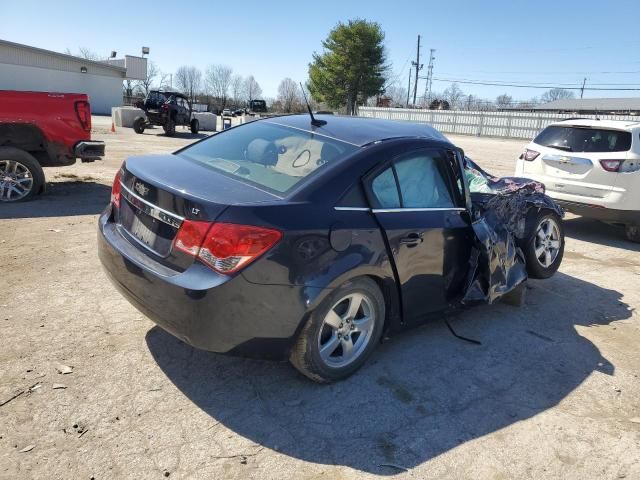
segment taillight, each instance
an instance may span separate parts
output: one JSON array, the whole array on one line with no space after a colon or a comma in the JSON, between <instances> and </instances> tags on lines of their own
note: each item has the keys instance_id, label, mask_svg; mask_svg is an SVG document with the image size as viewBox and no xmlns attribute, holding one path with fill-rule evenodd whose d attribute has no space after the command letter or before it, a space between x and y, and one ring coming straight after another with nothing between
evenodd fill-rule
<instances>
[{"instance_id":1,"label":"taillight","mask_svg":"<svg viewBox=\"0 0 640 480\"><path fill-rule=\"evenodd\" d=\"M85 101L76 101L75 104L75 110L79 121L82 127L85 131L90 132L91 130L91 115L90 104Z\"/></svg>"},{"instance_id":2,"label":"taillight","mask_svg":"<svg viewBox=\"0 0 640 480\"><path fill-rule=\"evenodd\" d=\"M522 154L521 154L519 158L528 161L532 161L539 156L539 152L533 150L527 149L526 148Z\"/></svg>"},{"instance_id":3,"label":"taillight","mask_svg":"<svg viewBox=\"0 0 640 480\"><path fill-rule=\"evenodd\" d=\"M120 206L121 190L121 186L122 168L120 168L116 174L112 187L111 194L111 203L117 208L121 207Z\"/></svg>"},{"instance_id":4,"label":"taillight","mask_svg":"<svg viewBox=\"0 0 640 480\"><path fill-rule=\"evenodd\" d=\"M251 263L275 245L282 238L282 233L276 230L255 226L224 223L212 223L184 220L177 234L174 245L178 249L186 253L197 257L210 267L219 273L228 274L234 273Z\"/></svg>"},{"instance_id":5,"label":"taillight","mask_svg":"<svg viewBox=\"0 0 640 480\"><path fill-rule=\"evenodd\" d=\"M604 170L608 171L609 172L617 172L619 171L622 164L623 164L624 160L600 160L600 163Z\"/></svg>"}]
</instances>

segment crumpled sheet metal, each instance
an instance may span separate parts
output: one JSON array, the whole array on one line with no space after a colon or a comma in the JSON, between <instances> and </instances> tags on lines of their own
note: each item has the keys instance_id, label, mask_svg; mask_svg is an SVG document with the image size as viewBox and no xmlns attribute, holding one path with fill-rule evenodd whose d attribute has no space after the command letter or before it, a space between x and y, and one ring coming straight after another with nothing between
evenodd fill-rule
<instances>
[{"instance_id":1,"label":"crumpled sheet metal","mask_svg":"<svg viewBox=\"0 0 640 480\"><path fill-rule=\"evenodd\" d=\"M517 239L523 239L526 233L526 220L530 211L534 209L546 208L556 212L562 217L564 212L556 203L544 194L544 186L538 182L523 179L511 178L491 179L487 185L491 188L492 196L485 202L474 203L475 217L472 226L476 237L470 260L470 266L465 293L462 300L462 304L493 303L527 280L526 264L523 252L517 244Z\"/></svg>"}]
</instances>

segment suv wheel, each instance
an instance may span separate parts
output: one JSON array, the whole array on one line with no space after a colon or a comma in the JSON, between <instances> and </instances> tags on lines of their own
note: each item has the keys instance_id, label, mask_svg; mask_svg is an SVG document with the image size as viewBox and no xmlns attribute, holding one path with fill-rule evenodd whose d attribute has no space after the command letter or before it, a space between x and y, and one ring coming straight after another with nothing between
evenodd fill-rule
<instances>
[{"instance_id":1,"label":"suv wheel","mask_svg":"<svg viewBox=\"0 0 640 480\"><path fill-rule=\"evenodd\" d=\"M309 378L320 383L327 383L348 377L364 364L375 348L380 338L384 322L385 306L383 295L375 282L368 278L361 278L345 283L330 294L313 313L301 332L293 349L290 358L291 363L302 373Z\"/></svg>"},{"instance_id":2,"label":"suv wheel","mask_svg":"<svg viewBox=\"0 0 640 480\"><path fill-rule=\"evenodd\" d=\"M543 279L551 277L558 269L562 261L564 249L564 232L561 218L554 211L544 210L532 210L527 219L527 234L520 246L525 256L528 275L533 278Z\"/></svg>"},{"instance_id":3,"label":"suv wheel","mask_svg":"<svg viewBox=\"0 0 640 480\"><path fill-rule=\"evenodd\" d=\"M635 225L627 224L629 225L625 225L625 233L628 240L633 242L640 243L640 225Z\"/></svg>"},{"instance_id":4,"label":"suv wheel","mask_svg":"<svg viewBox=\"0 0 640 480\"><path fill-rule=\"evenodd\" d=\"M41 192L45 182L44 173L41 166L35 158L27 152L14 147L4 147L0 149L0 202L16 202L29 200Z\"/></svg>"},{"instance_id":5,"label":"suv wheel","mask_svg":"<svg viewBox=\"0 0 640 480\"><path fill-rule=\"evenodd\" d=\"M175 120L173 117L169 117L166 122L163 126L164 131L166 136L174 136L175 134L176 127Z\"/></svg>"},{"instance_id":6,"label":"suv wheel","mask_svg":"<svg viewBox=\"0 0 640 480\"><path fill-rule=\"evenodd\" d=\"M136 117L133 124L133 128L136 134L141 134L144 132L145 128L145 119L142 117Z\"/></svg>"},{"instance_id":7,"label":"suv wheel","mask_svg":"<svg viewBox=\"0 0 640 480\"><path fill-rule=\"evenodd\" d=\"M190 123L190 127L191 131L193 134L197 134L199 131L199 123L198 119L192 119Z\"/></svg>"}]
</instances>

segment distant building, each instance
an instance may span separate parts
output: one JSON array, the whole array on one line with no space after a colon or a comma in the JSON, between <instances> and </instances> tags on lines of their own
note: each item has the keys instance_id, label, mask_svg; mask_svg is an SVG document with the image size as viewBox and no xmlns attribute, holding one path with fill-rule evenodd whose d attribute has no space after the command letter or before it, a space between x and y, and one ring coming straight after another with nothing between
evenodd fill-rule
<instances>
[{"instance_id":1,"label":"distant building","mask_svg":"<svg viewBox=\"0 0 640 480\"><path fill-rule=\"evenodd\" d=\"M146 78L147 66L147 58L127 56L123 59L114 59L102 61L94 61L12 42L0 40L0 90L36 91L70 93L84 93L89 95L93 113L110 114L112 107L122 105L124 80L142 80Z\"/></svg>"},{"instance_id":2,"label":"distant building","mask_svg":"<svg viewBox=\"0 0 640 480\"><path fill-rule=\"evenodd\" d=\"M539 105L531 106L524 108L514 108L510 110L521 110L542 112L565 113L588 114L601 114L640 115L640 97L634 97L630 98L597 98L575 99L562 99Z\"/></svg>"}]
</instances>

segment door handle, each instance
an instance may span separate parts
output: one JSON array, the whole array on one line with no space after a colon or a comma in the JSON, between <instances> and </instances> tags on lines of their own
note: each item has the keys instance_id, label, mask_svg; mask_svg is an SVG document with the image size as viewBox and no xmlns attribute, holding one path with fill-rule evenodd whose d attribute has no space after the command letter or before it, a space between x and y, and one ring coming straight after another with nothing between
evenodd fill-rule
<instances>
[{"instance_id":1,"label":"door handle","mask_svg":"<svg viewBox=\"0 0 640 480\"><path fill-rule=\"evenodd\" d=\"M416 245L423 242L422 234L420 233L411 233L406 236L407 237L403 237L399 240L401 244L410 245Z\"/></svg>"}]
</instances>

